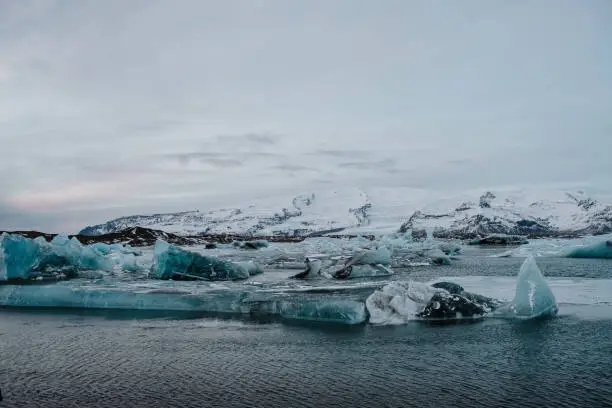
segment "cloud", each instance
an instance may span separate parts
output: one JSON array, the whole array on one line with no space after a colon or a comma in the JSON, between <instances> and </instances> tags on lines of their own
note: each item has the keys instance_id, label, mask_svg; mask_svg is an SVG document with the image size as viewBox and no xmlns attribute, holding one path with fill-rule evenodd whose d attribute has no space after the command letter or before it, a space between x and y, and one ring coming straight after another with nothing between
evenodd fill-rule
<instances>
[{"instance_id":1,"label":"cloud","mask_svg":"<svg viewBox=\"0 0 612 408\"><path fill-rule=\"evenodd\" d=\"M278 164L280 165L272 166L271 169L272 169L291 172L318 172L318 170L312 167L300 165L298 164Z\"/></svg>"},{"instance_id":2,"label":"cloud","mask_svg":"<svg viewBox=\"0 0 612 408\"><path fill-rule=\"evenodd\" d=\"M246 133L239 135L218 135L216 139L217 143L245 143L251 145L259 145L270 146L274 145L279 141L280 137L276 135L268 133Z\"/></svg>"},{"instance_id":3,"label":"cloud","mask_svg":"<svg viewBox=\"0 0 612 408\"><path fill-rule=\"evenodd\" d=\"M395 160L391 159L384 159L386 160L376 161L346 162L339 163L338 167L344 168L362 170L382 170L387 171L395 169L396 165Z\"/></svg>"},{"instance_id":4,"label":"cloud","mask_svg":"<svg viewBox=\"0 0 612 408\"><path fill-rule=\"evenodd\" d=\"M548 183L587 180L597 188L609 188L612 110L612 51L607 40L612 34L609 3L560 2L551 14L549 4L453 4L443 8L431 1L416 8L412 2L314 1L303 7L293 2L207 2L188 0L177 3L141 1L24 1L0 3L0 174L2 225L28 225L62 229L81 223L94 223L125 212L155 212L210 207L266 195L345 185L363 187L414 185L435 190L476 188L483 185Z\"/></svg>"},{"instance_id":5,"label":"cloud","mask_svg":"<svg viewBox=\"0 0 612 408\"><path fill-rule=\"evenodd\" d=\"M348 149L344 150L324 149L318 149L307 154L314 156L328 156L338 158L356 158L365 157L369 156L372 152Z\"/></svg>"}]
</instances>

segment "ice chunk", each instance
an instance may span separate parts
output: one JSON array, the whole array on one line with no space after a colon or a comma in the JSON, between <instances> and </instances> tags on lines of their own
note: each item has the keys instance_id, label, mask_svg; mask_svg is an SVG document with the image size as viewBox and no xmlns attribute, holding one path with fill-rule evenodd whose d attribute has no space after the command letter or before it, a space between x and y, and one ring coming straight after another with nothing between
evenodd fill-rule
<instances>
[{"instance_id":1,"label":"ice chunk","mask_svg":"<svg viewBox=\"0 0 612 408\"><path fill-rule=\"evenodd\" d=\"M605 258L609 259L612 258L612 240L605 240L597 243L582 247L575 248L571 250L567 253L566 257L571 258Z\"/></svg>"},{"instance_id":2,"label":"ice chunk","mask_svg":"<svg viewBox=\"0 0 612 408\"><path fill-rule=\"evenodd\" d=\"M388 276L394 273L391 269L383 265L377 264L375 265L354 265L344 269L343 271L347 269L348 274L347 278L360 278L369 277ZM341 276L337 276L337 278L344 278Z\"/></svg>"},{"instance_id":3,"label":"ice chunk","mask_svg":"<svg viewBox=\"0 0 612 408\"><path fill-rule=\"evenodd\" d=\"M370 295L366 301L366 305L370 314L370 322L374 324L401 324L413 320L441 320L471 319L483 317L500 306L500 302L495 299L464 291L460 285L450 282L439 282L431 285L415 282L393 282Z\"/></svg>"},{"instance_id":4,"label":"ice chunk","mask_svg":"<svg viewBox=\"0 0 612 408\"><path fill-rule=\"evenodd\" d=\"M264 272L260 265L259 265L252 261L246 261L244 262L236 262L235 265L237 266L245 269L249 276L253 276L256 275L261 274Z\"/></svg>"},{"instance_id":5,"label":"ice chunk","mask_svg":"<svg viewBox=\"0 0 612 408\"><path fill-rule=\"evenodd\" d=\"M426 251L426 256L431 259L431 262L436 265L450 265L451 261L449 257L443 251L438 248L435 248L430 250Z\"/></svg>"},{"instance_id":6,"label":"ice chunk","mask_svg":"<svg viewBox=\"0 0 612 408\"><path fill-rule=\"evenodd\" d=\"M331 323L349 324L350 325L361 324L367 321L367 313L366 308L363 302L352 300L333 300L321 300L301 302L287 302L285 301L279 302L279 307L280 315L286 319L302 320Z\"/></svg>"},{"instance_id":7,"label":"ice chunk","mask_svg":"<svg viewBox=\"0 0 612 408\"><path fill-rule=\"evenodd\" d=\"M461 246L452 242L443 242L438 245L438 247L445 255L450 256L456 256L460 254L462 250Z\"/></svg>"},{"instance_id":8,"label":"ice chunk","mask_svg":"<svg viewBox=\"0 0 612 408\"><path fill-rule=\"evenodd\" d=\"M316 277L320 275L322 266L322 260L306 258L305 262L306 266L305 270L291 277L291 278L296 279L308 279Z\"/></svg>"},{"instance_id":9,"label":"ice chunk","mask_svg":"<svg viewBox=\"0 0 612 408\"><path fill-rule=\"evenodd\" d=\"M284 319L343 324L351 325L364 323L367 319L367 312L363 302L355 300L333 299L275 299L273 294L265 293L263 297L257 297L255 290L230 290L201 285L194 289L183 282L164 282L167 286L152 285L148 287L138 284L83 284L73 281L47 285L0 285L0 306L9 307L35 307L58 308L150 310L167 311L189 311L279 317Z\"/></svg>"},{"instance_id":10,"label":"ice chunk","mask_svg":"<svg viewBox=\"0 0 612 408\"><path fill-rule=\"evenodd\" d=\"M247 241L242 243L241 247L247 249L257 249L264 248L269 246L268 242L264 240L256 240L252 241Z\"/></svg>"},{"instance_id":11,"label":"ice chunk","mask_svg":"<svg viewBox=\"0 0 612 408\"><path fill-rule=\"evenodd\" d=\"M418 314L422 312L432 297L439 291L444 291L422 283L409 281L410 282L394 282L385 286L380 290L376 291L367 298L366 302L366 306L370 316L370 323L377 324L402 324L412 320L418 319Z\"/></svg>"},{"instance_id":12,"label":"ice chunk","mask_svg":"<svg viewBox=\"0 0 612 408\"><path fill-rule=\"evenodd\" d=\"M542 273L537 265L534 257L530 256L525 261L521 267L517 280L515 296L514 299L508 307L510 317L521 319L529 319L552 316L556 315L558 310L555 298Z\"/></svg>"},{"instance_id":13,"label":"ice chunk","mask_svg":"<svg viewBox=\"0 0 612 408\"><path fill-rule=\"evenodd\" d=\"M49 244L41 237L32 240L15 234L4 234L0 240L0 280L27 279L49 276L76 277L81 270L92 270L112 271L114 266L113 260L103 255L91 246L84 246L75 238L69 239L67 235L63 234L56 236Z\"/></svg>"},{"instance_id":14,"label":"ice chunk","mask_svg":"<svg viewBox=\"0 0 612 408\"><path fill-rule=\"evenodd\" d=\"M17 235L11 234L3 234L0 240L0 280L23 279L28 279L32 273L32 269L39 256L41 251L40 242Z\"/></svg>"},{"instance_id":15,"label":"ice chunk","mask_svg":"<svg viewBox=\"0 0 612 408\"><path fill-rule=\"evenodd\" d=\"M391 262L391 253L384 245L375 249L367 250L361 252L353 256L346 264L347 266L354 265L373 265L377 264L384 265L389 265Z\"/></svg>"},{"instance_id":16,"label":"ice chunk","mask_svg":"<svg viewBox=\"0 0 612 408\"><path fill-rule=\"evenodd\" d=\"M206 256L179 248L164 241L157 240L154 250L154 261L151 271L151 276L158 279L191 280L203 280L220 281L246 279L250 276L248 269L243 266L211 256Z\"/></svg>"}]
</instances>

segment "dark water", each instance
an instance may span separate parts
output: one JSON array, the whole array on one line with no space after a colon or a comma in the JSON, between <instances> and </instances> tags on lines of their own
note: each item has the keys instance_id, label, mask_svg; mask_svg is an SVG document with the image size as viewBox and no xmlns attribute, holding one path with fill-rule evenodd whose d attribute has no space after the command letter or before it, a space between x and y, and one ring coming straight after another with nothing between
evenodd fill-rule
<instances>
[{"instance_id":1,"label":"dark water","mask_svg":"<svg viewBox=\"0 0 612 408\"><path fill-rule=\"evenodd\" d=\"M390 327L361 326L354 328L282 325L178 316L135 315L131 313L33 312L0 310L0 384L5 398L0 407L298 407L392 407L431 406L490 407L494 406L541 407L595 407L612 406L612 319L582 319L566 316L547 321L518 324L500 321L448 326L427 326L418 324Z\"/></svg>"},{"instance_id":2,"label":"dark water","mask_svg":"<svg viewBox=\"0 0 612 408\"><path fill-rule=\"evenodd\" d=\"M560 316L548 321L515 323L499 320L457 325L431 326L417 323L383 327L364 325L354 327L283 324L274 319L265 323L235 318L231 320L195 314L100 311L0 309L0 387L4 396L1 407L371 407L612 407L612 309L608 292L583 299L578 295L612 278L612 263L608 260L571 260L559 258L538 258L538 262L547 277L579 277L575 287L559 287L558 298L568 297L585 303L563 304ZM516 276L523 259L514 258L488 258L489 252L480 250L446 267L422 267L401 271L396 278L434 278L442 276Z\"/></svg>"}]
</instances>

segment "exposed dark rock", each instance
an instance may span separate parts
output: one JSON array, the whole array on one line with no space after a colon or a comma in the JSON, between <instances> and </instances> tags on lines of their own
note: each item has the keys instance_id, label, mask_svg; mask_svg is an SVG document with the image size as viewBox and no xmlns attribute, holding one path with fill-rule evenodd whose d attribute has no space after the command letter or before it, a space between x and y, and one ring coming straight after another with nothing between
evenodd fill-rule
<instances>
[{"instance_id":1,"label":"exposed dark rock","mask_svg":"<svg viewBox=\"0 0 612 408\"><path fill-rule=\"evenodd\" d=\"M133 247L141 247L154 245L158 238L172 244L181 246L198 245L216 246L216 243L221 243L228 244L236 241L240 247L242 241L246 241L259 242L263 241L276 242L299 242L303 240L303 237L266 236L260 237L241 236L231 235L211 235L181 236L159 230L137 227L132 227L119 232L93 236L81 235L69 235L70 238L75 237L83 244L103 243L110 244L118 243L131 245ZM49 242L58 234L51 234L34 231L6 231L7 233L21 235L28 238L44 237ZM0 230L0 234L4 233Z\"/></svg>"},{"instance_id":2,"label":"exposed dark rock","mask_svg":"<svg viewBox=\"0 0 612 408\"><path fill-rule=\"evenodd\" d=\"M496 197L493 193L489 192L486 192L485 194L480 197L479 204L481 208L489 208L491 207L491 203Z\"/></svg>"},{"instance_id":3,"label":"exposed dark rock","mask_svg":"<svg viewBox=\"0 0 612 408\"><path fill-rule=\"evenodd\" d=\"M431 285L433 287L443 289L447 291L452 294L458 294L464 292L464 288L461 286L455 283L449 282L438 282Z\"/></svg>"},{"instance_id":4,"label":"exposed dark rock","mask_svg":"<svg viewBox=\"0 0 612 408\"><path fill-rule=\"evenodd\" d=\"M372 204L368 202L362 206L354 209L349 209L349 212L353 214L357 219L357 225L359 226L368 225L370 222L368 211L372 208Z\"/></svg>"},{"instance_id":5,"label":"exposed dark rock","mask_svg":"<svg viewBox=\"0 0 612 408\"><path fill-rule=\"evenodd\" d=\"M417 315L420 317L430 319L453 319L471 317L477 317L484 316L488 311L482 306L461 295L455 294L437 293L436 292L422 312Z\"/></svg>"},{"instance_id":6,"label":"exposed dark rock","mask_svg":"<svg viewBox=\"0 0 612 408\"><path fill-rule=\"evenodd\" d=\"M508 235L492 235L484 238L478 239L473 240L468 243L471 245L494 246L510 246L527 244L528 240L524 236Z\"/></svg>"},{"instance_id":7,"label":"exposed dark rock","mask_svg":"<svg viewBox=\"0 0 612 408\"><path fill-rule=\"evenodd\" d=\"M482 317L486 314L500 307L502 303L495 299L465 291L460 285L450 282L437 282L431 286L445 290L449 293L443 292L438 292L432 297L424 309L418 316L427 319L447 319L454 320L464 318L475 318Z\"/></svg>"}]
</instances>

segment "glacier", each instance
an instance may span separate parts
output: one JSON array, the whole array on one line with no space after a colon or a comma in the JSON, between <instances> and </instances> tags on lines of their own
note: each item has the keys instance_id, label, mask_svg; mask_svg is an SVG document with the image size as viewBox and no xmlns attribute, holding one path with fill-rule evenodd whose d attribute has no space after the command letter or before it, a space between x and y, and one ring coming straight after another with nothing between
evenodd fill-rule
<instances>
[{"instance_id":1,"label":"glacier","mask_svg":"<svg viewBox=\"0 0 612 408\"><path fill-rule=\"evenodd\" d=\"M612 259L612 240L605 240L581 247L574 248L568 251L565 256L569 258L599 258Z\"/></svg>"},{"instance_id":2,"label":"glacier","mask_svg":"<svg viewBox=\"0 0 612 408\"><path fill-rule=\"evenodd\" d=\"M518 275L515 294L514 298L510 304L500 311L502 316L524 320L545 317L556 316L558 309L556 299L537 264L534 257L531 256L526 259L522 265Z\"/></svg>"},{"instance_id":3,"label":"glacier","mask_svg":"<svg viewBox=\"0 0 612 408\"><path fill-rule=\"evenodd\" d=\"M248 265L235 263L217 258L212 256L207 256L180 248L170 244L162 240L158 240L155 245L154 252L154 260L151 270L150 277L165 280L171 279L176 280L198 280L221 281L248 279L253 274L260 272L255 265Z\"/></svg>"}]
</instances>

